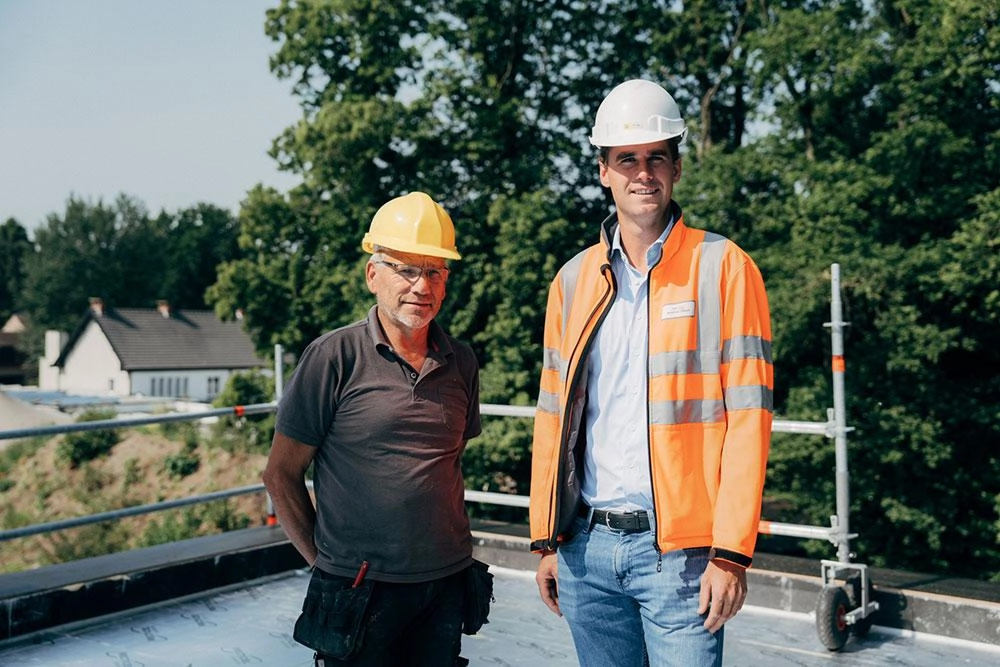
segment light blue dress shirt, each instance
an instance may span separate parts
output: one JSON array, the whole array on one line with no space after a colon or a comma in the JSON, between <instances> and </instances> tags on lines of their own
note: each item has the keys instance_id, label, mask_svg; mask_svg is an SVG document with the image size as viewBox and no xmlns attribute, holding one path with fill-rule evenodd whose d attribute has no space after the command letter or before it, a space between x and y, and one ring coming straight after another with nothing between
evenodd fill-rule
<instances>
[{"instance_id":1,"label":"light blue dress shirt","mask_svg":"<svg viewBox=\"0 0 1000 667\"><path fill-rule=\"evenodd\" d=\"M587 446L584 458L584 472L581 491L584 501L592 507L614 511L653 510L653 502L650 464L647 408L648 402L647 362L648 356L648 306L649 272L661 260L663 244L675 224L672 218L665 230L646 252L647 273L642 275L632 264L622 248L620 228L616 227L612 245L612 268L618 287L617 295L597 333L590 353L587 386L588 397L586 414Z\"/></svg>"}]
</instances>

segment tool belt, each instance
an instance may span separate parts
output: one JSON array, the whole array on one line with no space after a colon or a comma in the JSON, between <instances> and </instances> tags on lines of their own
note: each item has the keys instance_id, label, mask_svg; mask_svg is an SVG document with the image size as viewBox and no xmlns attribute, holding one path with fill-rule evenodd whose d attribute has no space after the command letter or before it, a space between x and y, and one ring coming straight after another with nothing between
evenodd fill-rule
<instances>
[{"instance_id":1,"label":"tool belt","mask_svg":"<svg viewBox=\"0 0 1000 667\"><path fill-rule=\"evenodd\" d=\"M495 601L493 594L493 574L488 571L489 566L485 563L474 559L472 563L464 572L465 588L462 632L467 635L475 635L484 624L488 623L488 617L491 603Z\"/></svg>"},{"instance_id":2,"label":"tool belt","mask_svg":"<svg viewBox=\"0 0 1000 667\"><path fill-rule=\"evenodd\" d=\"M361 648L366 627L365 618L374 585L373 581L364 581L352 586L351 580L328 574L317 568L313 572L303 603L302 612L295 623L293 637L296 641L328 657L343 660L355 654Z\"/></svg>"}]
</instances>

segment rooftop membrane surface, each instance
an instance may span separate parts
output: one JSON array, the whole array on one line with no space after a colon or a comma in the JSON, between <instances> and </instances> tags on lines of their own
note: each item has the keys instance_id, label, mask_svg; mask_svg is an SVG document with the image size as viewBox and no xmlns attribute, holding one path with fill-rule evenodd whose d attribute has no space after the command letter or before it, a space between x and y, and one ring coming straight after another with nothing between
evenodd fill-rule
<instances>
[{"instance_id":1,"label":"rooftop membrane surface","mask_svg":"<svg viewBox=\"0 0 1000 667\"><path fill-rule=\"evenodd\" d=\"M29 637L0 643L0 664L4 667L40 666L53 667L219 667L227 665L260 665L270 667L310 667L313 653L293 640L291 634L308 581L308 572L301 570L283 575L96 620L92 622L57 628ZM724 666L856 666L905 665L911 667L994 667L1000 663L1000 648L928 635L874 627L866 639L851 638L841 651L831 653L820 644L812 616L747 606L727 625ZM476 636L463 637L463 655L474 665L571 667L578 664L566 622L550 612L539 600L532 572L495 567L495 600L489 622Z\"/></svg>"}]
</instances>

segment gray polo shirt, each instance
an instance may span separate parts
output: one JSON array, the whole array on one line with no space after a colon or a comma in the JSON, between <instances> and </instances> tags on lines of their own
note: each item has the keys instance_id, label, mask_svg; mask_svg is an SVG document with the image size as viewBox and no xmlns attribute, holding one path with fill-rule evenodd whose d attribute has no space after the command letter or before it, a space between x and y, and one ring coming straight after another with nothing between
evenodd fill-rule
<instances>
[{"instance_id":1,"label":"gray polo shirt","mask_svg":"<svg viewBox=\"0 0 1000 667\"><path fill-rule=\"evenodd\" d=\"M369 560L368 578L392 582L419 582L437 579L461 570L471 562L472 542L465 506L461 459L466 441L480 434L478 363L470 347L449 336L433 321L430 328L430 351L419 375L394 354L372 308L366 319L322 335L306 348L285 390L278 409L276 430L316 449L313 476L317 507L316 541L319 551L317 566L335 575L354 576L362 560Z\"/></svg>"}]
</instances>

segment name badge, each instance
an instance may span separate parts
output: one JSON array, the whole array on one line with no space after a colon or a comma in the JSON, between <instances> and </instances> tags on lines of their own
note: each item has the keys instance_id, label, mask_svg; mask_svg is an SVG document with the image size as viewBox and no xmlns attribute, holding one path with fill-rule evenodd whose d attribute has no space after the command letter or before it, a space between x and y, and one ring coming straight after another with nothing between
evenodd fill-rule
<instances>
[{"instance_id":1,"label":"name badge","mask_svg":"<svg viewBox=\"0 0 1000 667\"><path fill-rule=\"evenodd\" d=\"M694 317L695 313L695 301L686 301L677 303L669 304L664 305L661 310L661 319L663 320Z\"/></svg>"}]
</instances>

